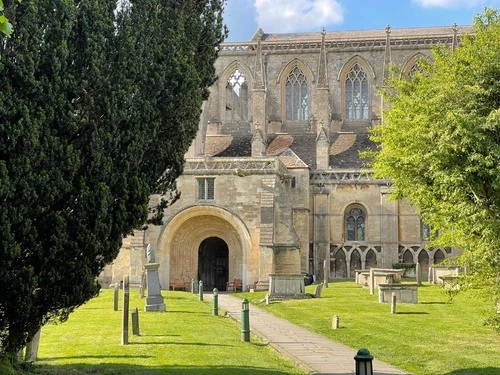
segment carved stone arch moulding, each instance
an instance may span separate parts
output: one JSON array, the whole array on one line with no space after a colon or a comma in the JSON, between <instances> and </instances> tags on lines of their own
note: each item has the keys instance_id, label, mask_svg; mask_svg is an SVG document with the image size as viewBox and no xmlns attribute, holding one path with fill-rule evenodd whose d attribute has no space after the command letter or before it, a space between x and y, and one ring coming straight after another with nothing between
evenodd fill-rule
<instances>
[{"instance_id":1,"label":"carved stone arch moulding","mask_svg":"<svg viewBox=\"0 0 500 375\"><path fill-rule=\"evenodd\" d=\"M428 60L431 58L430 57L420 52L416 52L413 56L409 58L403 66L401 73L402 76L406 76L411 75L418 65L417 65L419 60L424 59Z\"/></svg>"},{"instance_id":2,"label":"carved stone arch moulding","mask_svg":"<svg viewBox=\"0 0 500 375\"><path fill-rule=\"evenodd\" d=\"M234 60L225 67L222 72L219 76L219 80L222 84L224 89L229 78L235 71L235 70L239 70L245 77L248 83L249 87L253 87L253 75L251 69L249 69L247 65L242 62L238 60Z\"/></svg>"},{"instance_id":3,"label":"carved stone arch moulding","mask_svg":"<svg viewBox=\"0 0 500 375\"><path fill-rule=\"evenodd\" d=\"M346 78L347 75L352 67L357 64L367 73L371 81L375 80L376 77L375 72L372 66L366 59L359 55L355 55L348 60L342 67L339 71L337 78L338 81L341 81Z\"/></svg>"},{"instance_id":4,"label":"carved stone arch moulding","mask_svg":"<svg viewBox=\"0 0 500 375\"><path fill-rule=\"evenodd\" d=\"M282 84L286 83L287 77L295 68L299 68L306 77L307 81L312 85L315 81L315 78L313 73L309 66L301 60L297 58L291 59L291 61L284 65L277 77L276 83L281 83Z\"/></svg>"},{"instance_id":5,"label":"carved stone arch moulding","mask_svg":"<svg viewBox=\"0 0 500 375\"><path fill-rule=\"evenodd\" d=\"M210 237L216 237L221 239L228 245L229 253L229 273L234 274L240 274L246 280L245 272L251 248L251 238L248 229L243 221L235 214L225 209L216 206L206 205L187 207L176 214L164 227L158 241L158 250L159 262L163 265L160 275L161 285L167 285L171 277L188 279L195 278L198 267L198 249L202 241Z\"/></svg>"}]
</instances>

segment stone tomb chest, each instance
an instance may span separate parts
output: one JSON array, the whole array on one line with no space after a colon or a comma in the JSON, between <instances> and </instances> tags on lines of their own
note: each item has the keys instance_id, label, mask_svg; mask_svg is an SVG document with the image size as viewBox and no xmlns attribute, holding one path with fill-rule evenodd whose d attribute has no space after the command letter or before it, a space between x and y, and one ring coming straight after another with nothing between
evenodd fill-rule
<instances>
[{"instance_id":1,"label":"stone tomb chest","mask_svg":"<svg viewBox=\"0 0 500 375\"><path fill-rule=\"evenodd\" d=\"M396 293L396 303L409 303L418 304L418 284L378 284L379 296L379 303L391 303L392 297L392 293Z\"/></svg>"}]
</instances>

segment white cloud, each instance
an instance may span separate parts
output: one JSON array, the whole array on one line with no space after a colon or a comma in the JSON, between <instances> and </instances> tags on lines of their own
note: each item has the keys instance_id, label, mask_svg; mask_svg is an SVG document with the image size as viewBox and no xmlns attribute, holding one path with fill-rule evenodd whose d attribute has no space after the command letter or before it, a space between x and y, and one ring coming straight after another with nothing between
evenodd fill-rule
<instances>
[{"instance_id":1,"label":"white cloud","mask_svg":"<svg viewBox=\"0 0 500 375\"><path fill-rule=\"evenodd\" d=\"M412 0L417 4L423 7L427 7L428 8L432 7L447 8L473 8L484 3L484 0Z\"/></svg>"},{"instance_id":2,"label":"white cloud","mask_svg":"<svg viewBox=\"0 0 500 375\"><path fill-rule=\"evenodd\" d=\"M342 23L344 18L344 11L338 0L255 0L255 6L257 14L257 24L266 32L286 32L309 31L319 30L324 26Z\"/></svg>"}]
</instances>

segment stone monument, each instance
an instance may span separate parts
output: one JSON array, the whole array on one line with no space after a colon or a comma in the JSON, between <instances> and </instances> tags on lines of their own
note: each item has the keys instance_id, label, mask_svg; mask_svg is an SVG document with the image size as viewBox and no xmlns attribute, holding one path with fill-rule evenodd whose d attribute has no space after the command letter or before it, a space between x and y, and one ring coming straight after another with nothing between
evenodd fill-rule
<instances>
[{"instance_id":1,"label":"stone monument","mask_svg":"<svg viewBox=\"0 0 500 375\"><path fill-rule=\"evenodd\" d=\"M163 298L161 294L158 269L159 269L159 263L155 263L155 253L153 247L149 243L146 248L146 254L148 263L144 266L146 273L147 294L146 301L145 311L166 311L166 306Z\"/></svg>"}]
</instances>

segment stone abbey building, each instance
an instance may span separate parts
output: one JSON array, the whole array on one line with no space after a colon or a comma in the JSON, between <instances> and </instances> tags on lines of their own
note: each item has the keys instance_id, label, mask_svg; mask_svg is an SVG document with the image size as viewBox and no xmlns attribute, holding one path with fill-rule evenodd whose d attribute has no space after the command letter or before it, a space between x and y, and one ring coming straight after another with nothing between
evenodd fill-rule
<instances>
[{"instance_id":1,"label":"stone abbey building","mask_svg":"<svg viewBox=\"0 0 500 375\"><path fill-rule=\"evenodd\" d=\"M331 278L354 277L354 270L375 267L391 268L395 262L419 263L425 280L429 266L455 255L456 249L433 249L428 247L429 229L408 202L389 199L390 181L375 179L357 152L376 147L368 138L368 128L381 125L383 103L376 88L384 85L389 63L397 64L403 76L412 74L421 58L430 58L432 46L440 45L455 48L461 34L472 31L469 27L454 27L346 31L287 34L266 34L260 29L249 43L223 43L216 65L218 80L212 87L209 99L204 105L197 136L185 158L185 171L178 181L181 198L167 209L163 226L150 228L125 239L120 255L100 276L104 283L116 282L128 273L132 283L139 283L146 259L144 249L148 242L155 249L162 289L167 289L172 280L203 280L205 290L225 290L227 281L240 278L245 286L268 289L270 277L278 275L280 292L299 292L303 286L303 272L322 278L325 259Z\"/></svg>"}]
</instances>

